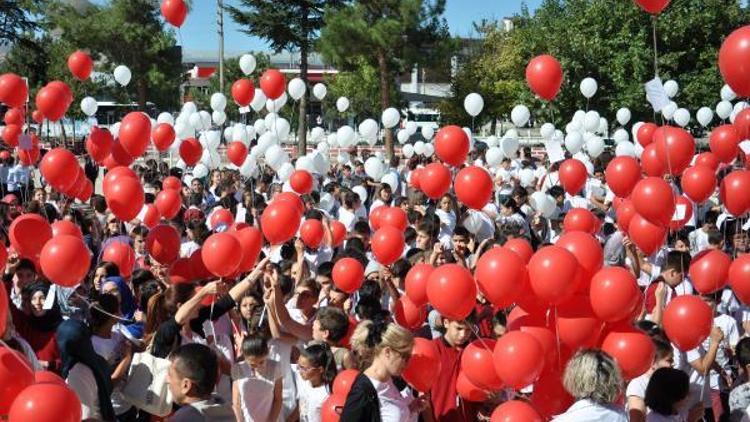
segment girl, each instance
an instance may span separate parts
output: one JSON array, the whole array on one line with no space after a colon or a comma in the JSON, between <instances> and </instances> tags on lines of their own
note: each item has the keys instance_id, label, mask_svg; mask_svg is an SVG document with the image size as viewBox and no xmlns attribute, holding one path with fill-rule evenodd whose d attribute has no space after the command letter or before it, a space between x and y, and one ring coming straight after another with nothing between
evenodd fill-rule
<instances>
[{"instance_id":1,"label":"girl","mask_svg":"<svg viewBox=\"0 0 750 422\"><path fill-rule=\"evenodd\" d=\"M513 198L507 197L500 201L501 211L496 220L497 225L502 228L503 225L513 225L519 227L521 230L521 235L527 235L529 232L529 226L525 216Z\"/></svg>"},{"instance_id":2,"label":"girl","mask_svg":"<svg viewBox=\"0 0 750 422\"><path fill-rule=\"evenodd\" d=\"M268 359L269 350L267 337L262 336L248 336L243 340L242 349L244 361L232 367L232 378L234 382L232 388L232 396L233 408L238 421L268 421L272 422L279 421L282 404L282 392L283 376L281 372L279 362Z\"/></svg>"},{"instance_id":3,"label":"girl","mask_svg":"<svg viewBox=\"0 0 750 422\"><path fill-rule=\"evenodd\" d=\"M655 348L655 358L649 370L641 376L635 378L628 383L626 390L626 396L629 414L629 418L631 422L641 422L645 420L645 416L646 406L644 401L649 381L654 372L661 368L672 367L673 363L673 349L671 343L667 340L660 336L655 336L651 338Z\"/></svg>"},{"instance_id":4,"label":"girl","mask_svg":"<svg viewBox=\"0 0 750 422\"><path fill-rule=\"evenodd\" d=\"M321 420L321 410L324 402L329 396L332 390L332 383L337 374L335 361L332 352L326 343L310 345L300 352L296 373L298 392L298 406L296 410L297 416L301 422L317 422Z\"/></svg>"},{"instance_id":5,"label":"girl","mask_svg":"<svg viewBox=\"0 0 750 422\"><path fill-rule=\"evenodd\" d=\"M679 408L688 396L689 390L689 378L687 374L679 369L671 368L660 368L653 373L646 390L645 402L650 410L646 418L646 422L662 422L679 421L686 420L679 413Z\"/></svg>"},{"instance_id":6,"label":"girl","mask_svg":"<svg viewBox=\"0 0 750 422\"><path fill-rule=\"evenodd\" d=\"M438 236L440 243L446 245L450 244L451 237L456 226L457 215L456 210L456 205L451 195L447 194L441 198L437 208L435 211L435 215L439 218L440 224L440 230Z\"/></svg>"},{"instance_id":7,"label":"girl","mask_svg":"<svg viewBox=\"0 0 750 422\"><path fill-rule=\"evenodd\" d=\"M23 311L14 306L9 307L17 333L23 337L33 349L41 365L49 370L56 370L59 366L59 354L54 332L63 319L56 300L51 310L44 309L44 303L50 287L41 281L23 288Z\"/></svg>"},{"instance_id":8,"label":"girl","mask_svg":"<svg viewBox=\"0 0 750 422\"><path fill-rule=\"evenodd\" d=\"M390 206L392 199L392 191L390 185L382 183L378 191L377 195L377 199L374 200L370 207L370 214L377 208L381 206Z\"/></svg>"}]
</instances>

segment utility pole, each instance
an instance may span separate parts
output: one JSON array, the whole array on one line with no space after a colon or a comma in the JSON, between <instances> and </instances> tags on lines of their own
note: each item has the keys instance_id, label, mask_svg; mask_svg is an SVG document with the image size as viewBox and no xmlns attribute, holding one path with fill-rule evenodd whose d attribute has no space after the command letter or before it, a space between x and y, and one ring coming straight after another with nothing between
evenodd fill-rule
<instances>
[{"instance_id":1,"label":"utility pole","mask_svg":"<svg viewBox=\"0 0 750 422\"><path fill-rule=\"evenodd\" d=\"M223 14L223 0L217 0L217 20L219 40L219 71L220 91L223 92L224 90L224 37Z\"/></svg>"}]
</instances>

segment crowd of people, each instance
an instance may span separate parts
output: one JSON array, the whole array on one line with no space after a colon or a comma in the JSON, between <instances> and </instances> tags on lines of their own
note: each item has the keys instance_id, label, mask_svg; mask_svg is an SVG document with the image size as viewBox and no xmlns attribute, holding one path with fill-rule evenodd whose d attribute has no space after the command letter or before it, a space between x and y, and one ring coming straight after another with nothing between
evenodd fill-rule
<instances>
[{"instance_id":1,"label":"crowd of people","mask_svg":"<svg viewBox=\"0 0 750 422\"><path fill-rule=\"evenodd\" d=\"M461 205L452 191L433 201L409 183L413 172L438 158L395 156L384 173L394 175L395 185L371 179L364 170L369 151L350 151L350 162L332 165L328 174L314 174L314 190L302 196L304 219L322 221L326 239L314 249L298 237L279 245L265 244L254 268L234 279L209 277L192 270L192 276L154 260L145 247L149 231L142 214L132 221L121 221L108 209L104 196L95 193L87 203L69 199L24 173L23 184L8 178L0 210L6 246L8 226L21 215L35 212L51 223L67 220L77 226L93 258L89 276L76 287L66 288L49 282L34 261L10 250L3 278L9 300L9 321L1 339L36 370L59 374L80 399L83 420L124 421L155 420L160 417L133 400L134 361L143 366L151 357L170 361L163 384L169 389L155 399L167 408L170 421L326 421L334 415L344 421L489 421L495 407L514 400L528 402L544 416L560 421L650 421L747 420L750 403L750 338L750 310L729 288L700 296L715 312L711 335L694 350L680 351L665 334L661 324L665 307L680 295L697 295L687 274L692 257L715 248L737 258L749 248L747 220L732 217L715 198L694 207L693 217L654 254L645 256L616 225L614 197L603 176L612 155L607 151L594 160L586 186L579 195L570 195L560 187L557 164L524 148L495 167L486 164L482 148L474 148L467 161L487 169L494 179L493 199L480 211ZM468 345L476 340L493 341L518 328L520 306L496 307L479 292L474 309L466 319L447 318L431 307L414 322L404 325L402 303L407 275L414 266L456 264L473 272L481 255L512 240L524 240L535 250L555 243L562 234L564 217L574 208L588 208L601 224L595 236L603 248L605 266L622 266L638 280L644 303L631 322L651 339L655 355L648 371L628 380L613 358L598 348L561 351L560 340L549 353L556 355L558 389L543 396L540 388L475 388L472 395L461 384L461 362ZM275 196L290 189L273 170L261 163L258 176L247 178L228 167L215 169L204 179L149 158L132 165L151 205L169 175L180 179L182 207L176 217L162 222L175 228L181 236L180 263L190 262L210 234L259 225L261 214ZM388 267L378 263L371 250L372 213L380 207L400 207L408 218L403 256ZM432 385L428 392L420 391L402 377L419 339L433 343L441 368L429 374ZM332 272L336 261L352 257L366 269L363 284L350 294L334 285ZM131 268L104 260L103 250L114 241L127 244L136 254ZM529 199L534 192L543 192L556 200L554 212L544 217ZM330 225L338 220L347 230L343 243L335 244ZM346 391L344 402L330 404L339 374ZM229 210L233 224L216 223L210 218L219 210ZM94 182L104 174L88 167L86 174ZM521 180L520 173L533 172L533 181Z\"/></svg>"}]
</instances>

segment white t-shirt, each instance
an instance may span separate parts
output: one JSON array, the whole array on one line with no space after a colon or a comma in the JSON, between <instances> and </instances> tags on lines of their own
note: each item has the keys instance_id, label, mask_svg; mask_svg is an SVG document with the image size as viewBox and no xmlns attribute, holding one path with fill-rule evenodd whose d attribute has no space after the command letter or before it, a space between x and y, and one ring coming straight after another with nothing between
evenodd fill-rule
<instances>
[{"instance_id":1,"label":"white t-shirt","mask_svg":"<svg viewBox=\"0 0 750 422\"><path fill-rule=\"evenodd\" d=\"M610 422L628 422L628 418L622 409L614 406L603 406L587 399L577 400L573 405L571 405L565 413L551 419L556 422L601 422L605 421Z\"/></svg>"},{"instance_id":2,"label":"white t-shirt","mask_svg":"<svg viewBox=\"0 0 750 422\"><path fill-rule=\"evenodd\" d=\"M724 334L724 338L721 342L716 354L715 363L721 368L725 368L731 362L726 350L735 346L739 341L739 335L737 323L731 316L720 314L714 318L714 325L720 328ZM703 343L696 348L687 352L687 362L693 362L705 356L711 342L710 337L704 340ZM720 377L719 373L712 368L709 373L709 388L717 391L720 387L719 381ZM705 386L704 376L700 373L691 367L690 376L690 382L699 386ZM704 404L710 405L710 395L704 393Z\"/></svg>"},{"instance_id":3,"label":"white t-shirt","mask_svg":"<svg viewBox=\"0 0 750 422\"><path fill-rule=\"evenodd\" d=\"M76 363L70 370L66 382L71 389L75 392L81 402L82 420L91 419L100 420L101 416L98 398L98 389L95 377L89 367L81 363Z\"/></svg>"},{"instance_id":4,"label":"white t-shirt","mask_svg":"<svg viewBox=\"0 0 750 422\"><path fill-rule=\"evenodd\" d=\"M451 238L456 225L456 215L452 212L446 212L440 209L435 210L435 215L439 218L440 224L440 230L438 235L438 239L441 243L446 244L450 243Z\"/></svg>"},{"instance_id":5,"label":"white t-shirt","mask_svg":"<svg viewBox=\"0 0 750 422\"><path fill-rule=\"evenodd\" d=\"M238 385L242 412L245 421L268 421L273 404L275 383L282 379L279 363L268 358L265 365L262 369L257 371L252 368L245 362L240 362L232 367L232 378ZM280 414L278 420L282 420Z\"/></svg>"},{"instance_id":6,"label":"white t-shirt","mask_svg":"<svg viewBox=\"0 0 750 422\"><path fill-rule=\"evenodd\" d=\"M410 400L402 395L392 381L381 382L372 378L368 377L377 391L380 405L381 422L416 422L418 416L416 413L412 413L409 409Z\"/></svg>"},{"instance_id":7,"label":"white t-shirt","mask_svg":"<svg viewBox=\"0 0 750 422\"><path fill-rule=\"evenodd\" d=\"M297 396L300 422L317 422L321 421L321 411L323 404L330 394L327 387L324 384L314 388L310 382L301 378L296 365L293 365L294 369L294 374L297 387Z\"/></svg>"},{"instance_id":8,"label":"white t-shirt","mask_svg":"<svg viewBox=\"0 0 750 422\"><path fill-rule=\"evenodd\" d=\"M338 216L338 220L344 225L347 231L351 231L353 228L357 220L357 218L354 213L342 207L339 210Z\"/></svg>"},{"instance_id":9,"label":"white t-shirt","mask_svg":"<svg viewBox=\"0 0 750 422\"><path fill-rule=\"evenodd\" d=\"M651 374L647 372L631 380L628 384L626 390L626 397L637 397L641 399L645 399L645 395L647 386L650 379Z\"/></svg>"}]
</instances>

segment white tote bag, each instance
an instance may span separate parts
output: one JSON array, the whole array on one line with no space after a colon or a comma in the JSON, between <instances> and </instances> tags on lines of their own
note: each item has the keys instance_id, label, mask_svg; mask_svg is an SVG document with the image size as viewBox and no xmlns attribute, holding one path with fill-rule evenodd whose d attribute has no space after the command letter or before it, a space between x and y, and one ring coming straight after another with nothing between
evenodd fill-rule
<instances>
[{"instance_id":1,"label":"white tote bag","mask_svg":"<svg viewBox=\"0 0 750 422\"><path fill-rule=\"evenodd\" d=\"M167 384L167 377L170 364L170 360L155 357L149 353L135 353L132 359L127 381L122 390L124 398L134 406L156 416L166 416L171 413L173 400Z\"/></svg>"}]
</instances>

